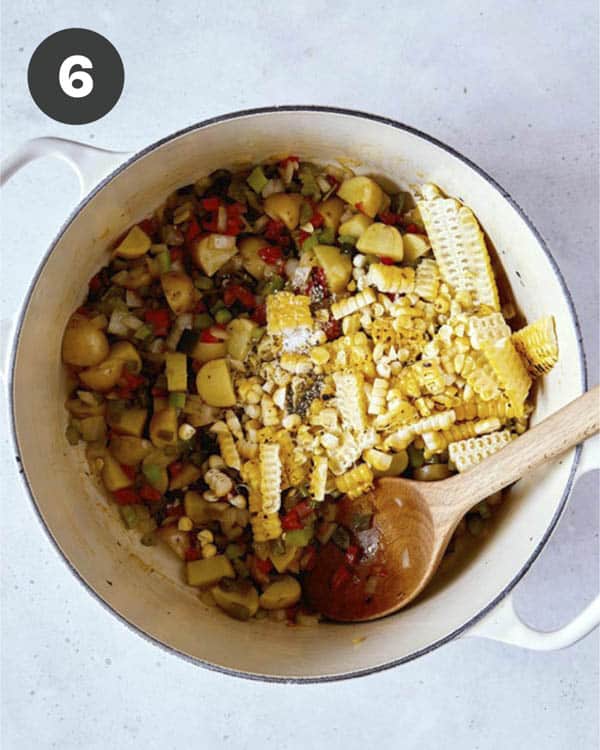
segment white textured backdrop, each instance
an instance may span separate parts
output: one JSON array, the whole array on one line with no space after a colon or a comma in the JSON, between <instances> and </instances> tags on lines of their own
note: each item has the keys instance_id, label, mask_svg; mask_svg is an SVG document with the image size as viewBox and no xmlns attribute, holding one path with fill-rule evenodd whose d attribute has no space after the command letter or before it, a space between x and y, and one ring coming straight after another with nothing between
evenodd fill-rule
<instances>
[{"instance_id":1,"label":"white textured backdrop","mask_svg":"<svg viewBox=\"0 0 600 750\"><path fill-rule=\"evenodd\" d=\"M557 0L373 2L351 0L327 2L135 2L4 0L2 7L2 150L5 154L27 138L53 134L123 150L135 150L185 125L231 110L271 104L316 103L362 109L399 119L448 142L489 171L525 209L547 240L571 288L583 328L591 381L598 381L598 9L594 0ZM319 686L280 686L241 681L203 670L161 651L128 630L91 598L70 574L40 529L19 479L5 428L2 433L4 499L2 505L2 747L11 750L58 748L65 750L208 748L435 748L476 750L594 748L598 745L598 636L593 634L564 653L531 653L472 639L457 641L407 666L359 680ZM126 73L125 90L116 108L98 123L65 127L46 118L31 101L26 86L27 61L40 41L58 29L75 26L90 28L107 36L122 54ZM597 475L581 482L554 537L517 592L518 609L529 622L548 629L566 622L598 589L598 516ZM4 192L0 297L4 322L17 311L41 255L77 197L77 183L66 166L45 158L18 175Z\"/></svg>"}]
</instances>

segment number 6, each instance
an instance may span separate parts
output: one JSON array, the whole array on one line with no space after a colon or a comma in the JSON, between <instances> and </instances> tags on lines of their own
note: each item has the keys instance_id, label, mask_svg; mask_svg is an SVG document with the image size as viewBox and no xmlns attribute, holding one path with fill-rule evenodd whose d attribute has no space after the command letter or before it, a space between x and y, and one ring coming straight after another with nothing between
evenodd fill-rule
<instances>
[{"instance_id":1,"label":"number 6","mask_svg":"<svg viewBox=\"0 0 600 750\"><path fill-rule=\"evenodd\" d=\"M71 55L64 60L61 65L59 71L59 83L62 90L67 96L74 98L82 98L88 95L93 91L94 83L92 76L83 70L71 72L74 66L78 66L84 69L93 69L92 61L88 57L81 55ZM81 85L77 88L72 84L76 81L79 81Z\"/></svg>"}]
</instances>

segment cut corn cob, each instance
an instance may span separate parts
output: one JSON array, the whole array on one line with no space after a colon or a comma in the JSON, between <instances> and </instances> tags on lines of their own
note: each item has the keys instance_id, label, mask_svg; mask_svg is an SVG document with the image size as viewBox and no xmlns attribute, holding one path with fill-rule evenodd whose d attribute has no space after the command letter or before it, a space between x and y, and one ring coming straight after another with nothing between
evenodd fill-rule
<instances>
[{"instance_id":1,"label":"cut corn cob","mask_svg":"<svg viewBox=\"0 0 600 750\"><path fill-rule=\"evenodd\" d=\"M507 445L514 437L509 430L505 430L478 437L451 443L448 448L450 459L461 473L467 471L478 463Z\"/></svg>"},{"instance_id":2,"label":"cut corn cob","mask_svg":"<svg viewBox=\"0 0 600 750\"><path fill-rule=\"evenodd\" d=\"M219 432L217 435L217 439L221 456L225 464L229 467L239 471L241 467L240 457L232 435L229 431L225 432Z\"/></svg>"},{"instance_id":3,"label":"cut corn cob","mask_svg":"<svg viewBox=\"0 0 600 750\"><path fill-rule=\"evenodd\" d=\"M458 404L454 409L459 422L467 420L493 418L497 418L503 421L515 418L522 418L526 412L523 404L514 404L503 398L497 398L489 401L476 401Z\"/></svg>"},{"instance_id":4,"label":"cut corn cob","mask_svg":"<svg viewBox=\"0 0 600 750\"><path fill-rule=\"evenodd\" d=\"M352 498L356 498L363 494L371 488L373 481L373 473L370 467L365 463L357 466L336 479L336 489Z\"/></svg>"},{"instance_id":5,"label":"cut corn cob","mask_svg":"<svg viewBox=\"0 0 600 750\"><path fill-rule=\"evenodd\" d=\"M309 491L314 500L320 502L324 500L327 482L328 466L328 462L326 456L313 456L313 469L311 475Z\"/></svg>"},{"instance_id":6,"label":"cut corn cob","mask_svg":"<svg viewBox=\"0 0 600 750\"><path fill-rule=\"evenodd\" d=\"M372 289L368 288L352 297L348 297L332 304L331 307L331 315L337 320L346 317L371 304L376 301L376 294Z\"/></svg>"},{"instance_id":7,"label":"cut corn cob","mask_svg":"<svg viewBox=\"0 0 600 750\"><path fill-rule=\"evenodd\" d=\"M368 413L372 415L379 415L383 413L386 407L386 398L389 386L389 382L385 379L381 378L376 378L373 383L369 400Z\"/></svg>"},{"instance_id":8,"label":"cut corn cob","mask_svg":"<svg viewBox=\"0 0 600 750\"><path fill-rule=\"evenodd\" d=\"M452 198L444 198L437 187L433 185L426 185L422 187L423 198L417 201L434 253L444 280L455 289L470 291L477 304L484 304L495 310L499 309L498 293L483 233L471 210Z\"/></svg>"},{"instance_id":9,"label":"cut corn cob","mask_svg":"<svg viewBox=\"0 0 600 750\"><path fill-rule=\"evenodd\" d=\"M468 330L471 343L474 349L480 350L483 345L511 335L511 331L500 312L496 312L488 315L480 316L470 316Z\"/></svg>"},{"instance_id":10,"label":"cut corn cob","mask_svg":"<svg viewBox=\"0 0 600 750\"><path fill-rule=\"evenodd\" d=\"M512 336L512 340L517 350L523 359L528 370L534 377L539 376L550 371L558 360L558 343L555 328L555 321L553 316L546 316L521 329Z\"/></svg>"},{"instance_id":11,"label":"cut corn cob","mask_svg":"<svg viewBox=\"0 0 600 750\"><path fill-rule=\"evenodd\" d=\"M262 509L267 513L273 513L279 510L281 499L281 480L282 471L280 455L280 448L278 444L265 443L260 445L259 449L260 483L260 490L262 498Z\"/></svg>"},{"instance_id":12,"label":"cut corn cob","mask_svg":"<svg viewBox=\"0 0 600 750\"><path fill-rule=\"evenodd\" d=\"M428 258L421 260L417 267L415 276L414 293L425 300L432 301L436 298L438 292L440 275L437 262Z\"/></svg>"},{"instance_id":13,"label":"cut corn cob","mask_svg":"<svg viewBox=\"0 0 600 750\"><path fill-rule=\"evenodd\" d=\"M363 376L353 372L336 372L333 376L336 388L336 405L346 427L360 433L366 426L366 409Z\"/></svg>"},{"instance_id":14,"label":"cut corn cob","mask_svg":"<svg viewBox=\"0 0 600 750\"><path fill-rule=\"evenodd\" d=\"M375 286L380 292L406 294L414 291L415 277L414 269L407 267L402 267L392 266L381 263L374 263L370 265L367 277L367 283L372 286Z\"/></svg>"},{"instance_id":15,"label":"cut corn cob","mask_svg":"<svg viewBox=\"0 0 600 750\"><path fill-rule=\"evenodd\" d=\"M500 385L511 402L518 404L524 403L531 385L531 380L523 363L512 342L511 338L507 337L498 341L487 344L483 347L483 352L492 368Z\"/></svg>"},{"instance_id":16,"label":"cut corn cob","mask_svg":"<svg viewBox=\"0 0 600 750\"><path fill-rule=\"evenodd\" d=\"M281 292L268 295L266 304L267 330L269 334L279 334L299 328L312 328L313 321L310 309L310 300L308 296L294 294L290 292Z\"/></svg>"}]
</instances>

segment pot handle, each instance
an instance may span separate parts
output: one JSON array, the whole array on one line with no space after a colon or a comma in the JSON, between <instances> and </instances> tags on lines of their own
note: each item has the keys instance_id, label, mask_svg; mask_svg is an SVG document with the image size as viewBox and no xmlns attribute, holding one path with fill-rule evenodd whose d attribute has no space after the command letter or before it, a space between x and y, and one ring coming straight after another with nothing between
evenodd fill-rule
<instances>
[{"instance_id":1,"label":"pot handle","mask_svg":"<svg viewBox=\"0 0 600 750\"><path fill-rule=\"evenodd\" d=\"M525 624L516 613L512 593L510 593L485 617L466 633L467 636L481 637L532 650L543 651L551 651L569 647L584 637L600 624L600 595L596 596L573 620L563 627L549 632L539 631ZM600 468L600 436L596 435L586 441L583 447L580 464L578 468L576 480L590 471Z\"/></svg>"},{"instance_id":2,"label":"pot handle","mask_svg":"<svg viewBox=\"0 0 600 750\"><path fill-rule=\"evenodd\" d=\"M54 137L40 137L25 142L11 154L3 160L0 169L0 186L4 185L13 175L29 163L44 156L54 156L67 162L78 176L80 187L81 198L101 179L131 154L124 152L106 150L78 142Z\"/></svg>"}]
</instances>

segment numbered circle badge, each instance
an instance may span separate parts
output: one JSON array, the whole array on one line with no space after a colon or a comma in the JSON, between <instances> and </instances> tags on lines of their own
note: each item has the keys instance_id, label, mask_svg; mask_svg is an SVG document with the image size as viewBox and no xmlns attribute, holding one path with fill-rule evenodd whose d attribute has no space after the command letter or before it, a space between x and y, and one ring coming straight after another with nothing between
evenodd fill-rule
<instances>
[{"instance_id":1,"label":"numbered circle badge","mask_svg":"<svg viewBox=\"0 0 600 750\"><path fill-rule=\"evenodd\" d=\"M73 28L60 31L46 38L36 49L30 61L28 71L28 83L31 95L38 107L47 115L57 121L68 124L84 124L98 120L112 109L120 97L124 83L124 69L120 55L110 41L92 30Z\"/></svg>"}]
</instances>

